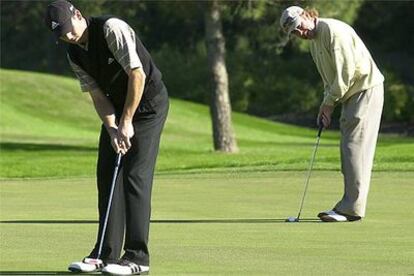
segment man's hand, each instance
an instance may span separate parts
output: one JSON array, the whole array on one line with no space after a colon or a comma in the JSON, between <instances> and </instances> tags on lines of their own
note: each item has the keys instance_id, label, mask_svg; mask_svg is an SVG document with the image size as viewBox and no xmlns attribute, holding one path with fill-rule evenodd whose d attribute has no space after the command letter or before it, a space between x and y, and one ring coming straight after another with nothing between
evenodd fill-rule
<instances>
[{"instance_id":1,"label":"man's hand","mask_svg":"<svg viewBox=\"0 0 414 276\"><path fill-rule=\"evenodd\" d=\"M334 108L334 106L322 105L320 108L320 110L317 119L317 124L319 127L320 122L323 124L324 128L328 128L331 123L331 116L333 112Z\"/></svg>"},{"instance_id":2,"label":"man's hand","mask_svg":"<svg viewBox=\"0 0 414 276\"><path fill-rule=\"evenodd\" d=\"M134 129L131 121L122 120L118 126L118 131L117 131L121 146L125 151L125 152L129 150L131 148L131 144L130 139L131 138L134 136Z\"/></svg>"},{"instance_id":3,"label":"man's hand","mask_svg":"<svg viewBox=\"0 0 414 276\"><path fill-rule=\"evenodd\" d=\"M108 130L108 133L110 137L112 147L116 153L121 153L123 156L126 152L125 147L121 145L121 140L119 137L118 132L118 128L114 127L110 127Z\"/></svg>"}]
</instances>

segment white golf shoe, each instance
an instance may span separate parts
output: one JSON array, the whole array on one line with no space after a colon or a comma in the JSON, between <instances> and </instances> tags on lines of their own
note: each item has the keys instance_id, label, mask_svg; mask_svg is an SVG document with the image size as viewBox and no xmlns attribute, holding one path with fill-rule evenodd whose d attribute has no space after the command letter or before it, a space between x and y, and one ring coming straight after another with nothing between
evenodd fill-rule
<instances>
[{"instance_id":1,"label":"white golf shoe","mask_svg":"<svg viewBox=\"0 0 414 276\"><path fill-rule=\"evenodd\" d=\"M109 264L102 269L102 273L106 274L117 275L141 275L145 274L145 275L149 273L149 266L147 266L139 265L130 261L126 260L122 260L117 264Z\"/></svg>"},{"instance_id":2,"label":"white golf shoe","mask_svg":"<svg viewBox=\"0 0 414 276\"><path fill-rule=\"evenodd\" d=\"M104 264L102 260L98 259L88 258L84 258L82 261L78 262L74 262L70 264L68 268L71 272L84 273L93 272L97 272L101 271L104 266Z\"/></svg>"},{"instance_id":3,"label":"white golf shoe","mask_svg":"<svg viewBox=\"0 0 414 276\"><path fill-rule=\"evenodd\" d=\"M336 210L328 210L330 211L325 211L318 214L318 216L322 222L349 222L361 220L361 217L348 215L341 213Z\"/></svg>"}]
</instances>

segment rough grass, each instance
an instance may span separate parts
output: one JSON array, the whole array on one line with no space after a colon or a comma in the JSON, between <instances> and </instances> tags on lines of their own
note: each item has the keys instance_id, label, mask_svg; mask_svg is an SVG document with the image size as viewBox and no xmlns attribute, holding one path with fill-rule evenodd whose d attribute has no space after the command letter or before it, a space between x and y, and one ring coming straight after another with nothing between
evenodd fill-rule
<instances>
[{"instance_id":1,"label":"rough grass","mask_svg":"<svg viewBox=\"0 0 414 276\"><path fill-rule=\"evenodd\" d=\"M0 70L1 93L0 110L1 141L0 178L93 176L96 157L97 138L100 126L88 96L79 92L78 83L73 79L36 73L7 70ZM163 137L157 171L161 173L176 172L194 172L229 169L243 171L306 170L315 139L316 130L272 122L243 114L234 113L233 117L240 153L231 155L227 154L214 153L212 149L211 126L208 107L180 100L172 99L170 112ZM374 170L379 171L414 171L414 139L385 135L381 135ZM316 170L339 170L338 132L325 131L322 138Z\"/></svg>"}]
</instances>

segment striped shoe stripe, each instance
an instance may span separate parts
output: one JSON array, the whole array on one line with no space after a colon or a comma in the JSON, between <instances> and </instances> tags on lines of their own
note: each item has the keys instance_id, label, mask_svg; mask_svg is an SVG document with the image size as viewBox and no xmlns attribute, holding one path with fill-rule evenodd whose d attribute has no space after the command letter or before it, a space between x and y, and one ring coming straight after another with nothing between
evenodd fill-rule
<instances>
[{"instance_id":1,"label":"striped shoe stripe","mask_svg":"<svg viewBox=\"0 0 414 276\"><path fill-rule=\"evenodd\" d=\"M131 269L132 273L136 273L141 271L139 266L138 265L134 263L129 263L131 264L128 264Z\"/></svg>"}]
</instances>

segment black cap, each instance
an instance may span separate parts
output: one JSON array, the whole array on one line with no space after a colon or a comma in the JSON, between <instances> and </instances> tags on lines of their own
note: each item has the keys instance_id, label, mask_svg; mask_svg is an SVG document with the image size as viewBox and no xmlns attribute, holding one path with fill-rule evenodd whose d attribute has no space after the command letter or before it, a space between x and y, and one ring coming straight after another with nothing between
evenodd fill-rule
<instances>
[{"instance_id":1,"label":"black cap","mask_svg":"<svg viewBox=\"0 0 414 276\"><path fill-rule=\"evenodd\" d=\"M48 5L45 16L45 23L48 28L55 34L56 38L60 38L61 36L66 34L72 30L71 20L70 20L73 15L75 11L75 7L69 2L64 0L57 0Z\"/></svg>"}]
</instances>

